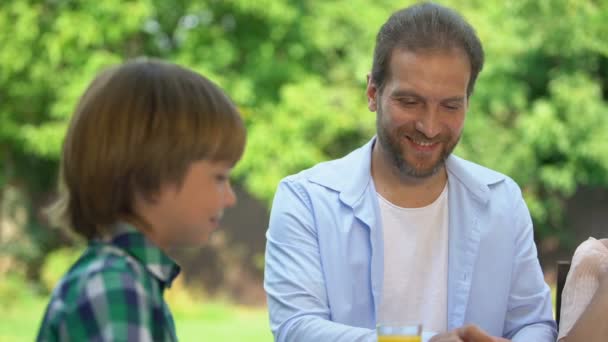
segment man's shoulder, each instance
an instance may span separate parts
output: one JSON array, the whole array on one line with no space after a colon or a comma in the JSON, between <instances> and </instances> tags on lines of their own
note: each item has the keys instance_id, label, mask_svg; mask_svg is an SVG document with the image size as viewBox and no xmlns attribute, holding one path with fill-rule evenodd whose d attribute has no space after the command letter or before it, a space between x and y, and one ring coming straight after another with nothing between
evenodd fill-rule
<instances>
[{"instance_id":1,"label":"man's shoulder","mask_svg":"<svg viewBox=\"0 0 608 342\"><path fill-rule=\"evenodd\" d=\"M345 157L342 158L325 161L319 163L309 168L302 170L299 172L288 176L283 179L284 181L293 182L299 182L320 179L326 179L332 175L338 173L343 167Z\"/></svg>"},{"instance_id":2,"label":"man's shoulder","mask_svg":"<svg viewBox=\"0 0 608 342\"><path fill-rule=\"evenodd\" d=\"M314 185L340 191L344 187L352 184L353 179L357 180L361 178L369 177L369 165L371 157L370 152L371 150L370 143L365 145L354 150L342 157L335 159L321 162L309 168L292 175L285 177L281 182L294 183L299 184L303 186Z\"/></svg>"},{"instance_id":3,"label":"man's shoulder","mask_svg":"<svg viewBox=\"0 0 608 342\"><path fill-rule=\"evenodd\" d=\"M474 162L462 158L452 154L449 161L449 170L458 175L465 173L473 177L486 185L491 185L511 178L500 172Z\"/></svg>"},{"instance_id":4,"label":"man's shoulder","mask_svg":"<svg viewBox=\"0 0 608 342\"><path fill-rule=\"evenodd\" d=\"M512 178L505 174L465 159L452 155L448 161L448 172L460 182L475 193L479 193L479 189L488 189L480 192L488 192L489 196L517 195L517 197L521 197L521 191L519 186Z\"/></svg>"},{"instance_id":5,"label":"man's shoulder","mask_svg":"<svg viewBox=\"0 0 608 342\"><path fill-rule=\"evenodd\" d=\"M510 185L515 184L515 181L509 176L501 172L468 160L462 158L452 154L450 157L450 166L449 171L458 176L463 175L467 175L479 181L479 182L489 186L505 183Z\"/></svg>"}]
</instances>

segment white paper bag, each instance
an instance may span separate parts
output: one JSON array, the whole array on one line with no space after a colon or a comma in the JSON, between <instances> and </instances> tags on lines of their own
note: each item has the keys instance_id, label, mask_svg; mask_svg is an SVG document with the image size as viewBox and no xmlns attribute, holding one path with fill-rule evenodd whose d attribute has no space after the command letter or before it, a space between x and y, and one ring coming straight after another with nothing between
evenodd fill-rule
<instances>
[{"instance_id":1,"label":"white paper bag","mask_svg":"<svg viewBox=\"0 0 608 342\"><path fill-rule=\"evenodd\" d=\"M589 238L578 247L575 252L572 260L571 265L562 294L562 302L560 314L560 320L558 341L568 333L589 304L599 285L598 278L600 271L603 267L608 267L608 239L597 240L593 238Z\"/></svg>"}]
</instances>

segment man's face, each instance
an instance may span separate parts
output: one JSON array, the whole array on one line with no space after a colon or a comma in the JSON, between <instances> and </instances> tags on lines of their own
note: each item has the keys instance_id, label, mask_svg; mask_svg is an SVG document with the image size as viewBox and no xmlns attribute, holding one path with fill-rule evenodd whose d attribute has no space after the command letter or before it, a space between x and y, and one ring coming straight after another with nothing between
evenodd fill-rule
<instances>
[{"instance_id":1,"label":"man's face","mask_svg":"<svg viewBox=\"0 0 608 342\"><path fill-rule=\"evenodd\" d=\"M467 89L470 76L470 66L466 54L460 50L427 50L415 52L396 49L392 54L390 62L390 71L385 83L384 89L380 92L370 79L367 90L369 109L377 112L377 132L379 147L382 155L398 169L401 175L411 178L428 178L443 168L445 160L451 153L459 141L464 124L468 104Z\"/></svg>"}]
</instances>

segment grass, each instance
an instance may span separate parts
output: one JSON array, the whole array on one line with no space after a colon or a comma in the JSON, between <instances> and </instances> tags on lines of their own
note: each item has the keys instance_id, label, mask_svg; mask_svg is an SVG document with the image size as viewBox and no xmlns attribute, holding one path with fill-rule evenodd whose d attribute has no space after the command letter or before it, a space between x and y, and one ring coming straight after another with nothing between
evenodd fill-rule
<instances>
[{"instance_id":1,"label":"grass","mask_svg":"<svg viewBox=\"0 0 608 342\"><path fill-rule=\"evenodd\" d=\"M265 308L253 308L237 306L218 300L211 301L196 299L186 295L177 295L173 294L168 296L169 305L173 310L179 341L246 341L255 342L272 341L272 335L269 329L267 312ZM30 293L26 294L22 291L18 291L17 297L0 296L0 305L2 312L0 322L0 341L34 341L47 303L48 298Z\"/></svg>"},{"instance_id":2,"label":"grass","mask_svg":"<svg viewBox=\"0 0 608 342\"><path fill-rule=\"evenodd\" d=\"M9 304L0 304L3 307L2 312L2 318L0 321L0 341L34 341L46 304L45 299L38 297L22 297L18 301L13 301Z\"/></svg>"},{"instance_id":3,"label":"grass","mask_svg":"<svg viewBox=\"0 0 608 342\"><path fill-rule=\"evenodd\" d=\"M200 315L185 315L176 314L175 318L178 335L180 341L198 341L202 340L215 341L249 341L254 342L273 341L271 333L269 329L267 312L264 308L260 309L255 309L231 306L218 303L208 303L201 305Z\"/></svg>"},{"instance_id":4,"label":"grass","mask_svg":"<svg viewBox=\"0 0 608 342\"><path fill-rule=\"evenodd\" d=\"M273 341L269 326L266 307L244 307L233 304L228 300L211 299L205 298L186 288L180 275L173 283L171 288L165 292L165 297L174 316L179 341L247 341L254 342ZM41 284L34 284L26 280L23 275L14 273L8 274L0 274L0 341L33 341L36 337L49 297L49 292L80 253L69 249L56 251L52 257L48 257L43 271Z\"/></svg>"}]
</instances>

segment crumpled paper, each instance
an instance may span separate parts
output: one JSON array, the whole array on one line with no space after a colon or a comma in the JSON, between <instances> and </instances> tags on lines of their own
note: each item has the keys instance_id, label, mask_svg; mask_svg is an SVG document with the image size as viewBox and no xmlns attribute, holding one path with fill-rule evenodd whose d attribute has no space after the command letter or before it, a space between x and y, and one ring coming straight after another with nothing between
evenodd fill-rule
<instances>
[{"instance_id":1,"label":"crumpled paper","mask_svg":"<svg viewBox=\"0 0 608 342\"><path fill-rule=\"evenodd\" d=\"M560 314L560 322L558 340L566 336L588 305L598 288L599 284L599 275L602 269L608 268L608 239L604 239L598 240L591 237L580 245L576 250L573 257L570 268L562 294L562 302Z\"/></svg>"}]
</instances>

